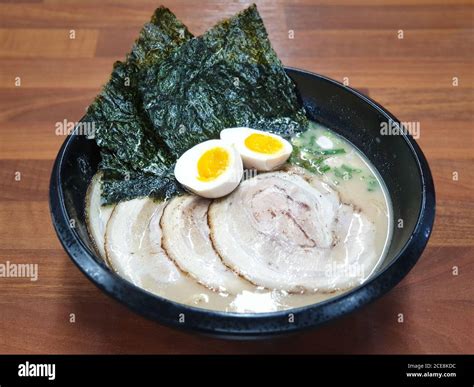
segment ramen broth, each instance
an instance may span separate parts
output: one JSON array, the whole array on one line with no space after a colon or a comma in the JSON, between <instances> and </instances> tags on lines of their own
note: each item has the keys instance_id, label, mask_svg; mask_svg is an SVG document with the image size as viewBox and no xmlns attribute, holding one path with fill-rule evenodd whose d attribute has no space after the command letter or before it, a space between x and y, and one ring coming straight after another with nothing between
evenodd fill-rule
<instances>
[{"instance_id":1,"label":"ramen broth","mask_svg":"<svg viewBox=\"0 0 474 387\"><path fill-rule=\"evenodd\" d=\"M330 130L312 122L308 130L292 139L294 150L291 162L305 167L316 173L322 181L337 191L342 203L350 203L356 208L360 209L374 226L375 234L373 248L378 258L378 262L373 268L373 273L384 258L391 235L392 214L390 200L385 186L379 175L364 155L359 152L352 144ZM157 282L153 276L143 275L137 285L150 292L167 299L201 308L222 311L246 313L278 311L320 302L346 292L351 289L336 289L330 292L314 292L292 293L280 290L269 290L243 281L242 289L235 295L211 290L200 284L186 273L182 273L166 283ZM138 247L141 255L151 254L154 247L150 235L151 227L136 227L134 231L142 234L135 237L140 241ZM350 268L334 267L328 270L347 270L346 276L358 276L357 267ZM141 220L143 225L149 225L153 214L148 214L146 219Z\"/></svg>"}]
</instances>

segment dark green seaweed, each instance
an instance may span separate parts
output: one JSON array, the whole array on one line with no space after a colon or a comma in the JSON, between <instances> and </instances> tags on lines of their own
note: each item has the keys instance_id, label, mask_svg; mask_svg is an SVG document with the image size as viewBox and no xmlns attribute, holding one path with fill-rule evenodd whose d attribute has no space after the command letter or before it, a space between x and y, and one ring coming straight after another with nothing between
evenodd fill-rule
<instances>
[{"instance_id":1,"label":"dark green seaweed","mask_svg":"<svg viewBox=\"0 0 474 387\"><path fill-rule=\"evenodd\" d=\"M225 128L242 126L271 131L288 137L306 128L308 122L304 111L298 102L293 82L286 74L280 61L271 46L263 23L254 4L237 15L218 24L202 36L189 40L162 62L143 69L140 75L139 87L143 97L144 107L158 136L163 140L174 157L178 157L185 151L198 143L213 138L218 138L220 131Z\"/></svg>"},{"instance_id":2,"label":"dark green seaweed","mask_svg":"<svg viewBox=\"0 0 474 387\"><path fill-rule=\"evenodd\" d=\"M218 24L200 38L194 38L183 24L166 8L157 9L150 22L144 26L131 52L124 62L116 62L110 80L88 110L86 120L95 123L97 144L101 149L102 160L99 167L102 172L103 203L108 204L143 196L151 196L161 199L169 197L183 190L173 176L174 163L182 153L199 142L218 137L221 130L227 127L246 126L274 132L288 137L305 129L308 122L303 109L298 102L293 82L286 74L269 41L262 21L254 5L241 13Z\"/></svg>"},{"instance_id":3,"label":"dark green seaweed","mask_svg":"<svg viewBox=\"0 0 474 387\"><path fill-rule=\"evenodd\" d=\"M157 65L192 36L185 26L166 8L160 7L155 12L150 22L144 26L131 52L124 62L116 62L110 79L88 110L86 120L95 124L95 139L101 150L102 161L99 167L103 172L102 186L104 204L115 203L122 200L147 195L163 198L171 195L179 188L170 171L175 160L152 126L142 108L142 104L137 85L139 71L147 66Z\"/></svg>"}]
</instances>

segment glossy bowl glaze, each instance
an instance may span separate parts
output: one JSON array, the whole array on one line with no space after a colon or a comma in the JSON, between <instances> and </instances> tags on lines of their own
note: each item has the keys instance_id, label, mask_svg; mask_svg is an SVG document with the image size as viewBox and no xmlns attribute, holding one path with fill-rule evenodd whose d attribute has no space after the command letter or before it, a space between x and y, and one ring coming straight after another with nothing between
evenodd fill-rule
<instances>
[{"instance_id":1,"label":"glossy bowl glaze","mask_svg":"<svg viewBox=\"0 0 474 387\"><path fill-rule=\"evenodd\" d=\"M99 151L94 141L82 135L69 135L61 148L53 168L50 186L50 206L53 224L64 248L73 261L86 276L103 291L141 315L169 326L230 338L254 338L289 333L314 327L353 311L380 297L400 282L420 257L427 243L433 226L435 211L435 191L429 167L421 150L411 136L403 134L382 136L379 131L383 122L399 123L397 119L378 104L356 91L328 78L304 71L288 68L287 73L296 83L301 100L312 120L319 122L345 137L364 153L377 169L384 180L390 194L393 207L393 235L386 258L373 276L362 285L344 294L320 303L284 311L256 314L243 314L212 311L180 304L152 294L128 282L109 269L96 255L86 227L84 213L86 190L100 160ZM403 228L399 227L399 219L403 219Z\"/></svg>"}]
</instances>

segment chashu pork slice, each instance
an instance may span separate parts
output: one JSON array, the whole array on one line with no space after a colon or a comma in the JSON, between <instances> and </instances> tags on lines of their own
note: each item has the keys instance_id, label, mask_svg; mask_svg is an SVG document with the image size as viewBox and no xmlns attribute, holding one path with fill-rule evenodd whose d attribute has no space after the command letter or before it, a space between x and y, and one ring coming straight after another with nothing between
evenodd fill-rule
<instances>
[{"instance_id":1,"label":"chashu pork slice","mask_svg":"<svg viewBox=\"0 0 474 387\"><path fill-rule=\"evenodd\" d=\"M161 247L161 231L159 224L165 204L164 202L155 202L149 198L141 198L119 203L115 208L107 225L105 247L108 260L113 268L119 275L133 283L148 290L167 287L171 284L181 280L183 276Z\"/></svg>"},{"instance_id":2,"label":"chashu pork slice","mask_svg":"<svg viewBox=\"0 0 474 387\"><path fill-rule=\"evenodd\" d=\"M86 195L86 204L85 208L86 222L89 233L93 241L97 251L102 259L106 261L105 244L105 238L106 226L109 220L115 205L111 205L103 206L101 202L101 196L102 192L101 181L102 173L98 172L93 177L89 185Z\"/></svg>"},{"instance_id":3,"label":"chashu pork slice","mask_svg":"<svg viewBox=\"0 0 474 387\"><path fill-rule=\"evenodd\" d=\"M252 288L252 285L225 266L214 249L210 240L207 216L210 200L193 195L184 195L173 198L165 208L161 221L161 226L163 233L163 248L180 269L192 276L196 281L213 290L233 294L237 294L243 290Z\"/></svg>"},{"instance_id":4,"label":"chashu pork slice","mask_svg":"<svg viewBox=\"0 0 474 387\"><path fill-rule=\"evenodd\" d=\"M214 202L210 205L208 217L213 245L225 264L255 284L263 287L291 292L328 292L351 287L363 281L372 271L377 262L374 244L374 227L365 215L351 205L341 203L339 194L316 176L300 168L295 167L288 170L262 174L245 181L230 195Z\"/></svg>"}]
</instances>

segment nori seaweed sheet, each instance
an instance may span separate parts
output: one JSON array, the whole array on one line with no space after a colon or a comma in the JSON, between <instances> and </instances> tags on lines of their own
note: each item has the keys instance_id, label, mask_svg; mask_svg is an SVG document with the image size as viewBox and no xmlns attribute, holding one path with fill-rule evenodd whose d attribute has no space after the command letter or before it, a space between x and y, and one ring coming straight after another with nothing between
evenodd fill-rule
<instances>
[{"instance_id":1,"label":"nori seaweed sheet","mask_svg":"<svg viewBox=\"0 0 474 387\"><path fill-rule=\"evenodd\" d=\"M286 74L282 65L268 39L266 30L254 4L237 15L218 24L202 36L191 39L174 52L164 61L146 68L140 73L139 86L145 109L157 134L167 146L171 154L177 158L185 151L198 143L213 138L217 138L223 128L244 126L273 132L288 137L306 128L308 122L304 111L298 102L293 82Z\"/></svg>"},{"instance_id":2,"label":"nori seaweed sheet","mask_svg":"<svg viewBox=\"0 0 474 387\"><path fill-rule=\"evenodd\" d=\"M115 63L111 78L88 110L85 121L95 122L97 144L101 149L103 205L143 196L150 196L163 199L182 191L173 174L174 163L182 153L197 143L219 136L219 131L227 127L247 126L289 136L306 128L308 122L304 110L298 103L294 84L286 74L269 41L262 21L254 5L232 18L221 22L199 38L194 38L184 25L166 8L161 7L156 10L150 23L144 26L132 50L124 62Z\"/></svg>"},{"instance_id":3,"label":"nori seaweed sheet","mask_svg":"<svg viewBox=\"0 0 474 387\"><path fill-rule=\"evenodd\" d=\"M98 96L88 109L85 120L89 122L94 122L96 142L101 149L102 160L99 169L103 171L102 188L104 205L141 196L153 195L163 199L181 189L172 174L174 158L153 128L142 108L141 98L137 85L139 71L145 66L157 65L167 57L170 53L192 37L186 27L166 8L160 7L155 12L150 22L143 27L137 40L124 62L116 62L110 79Z\"/></svg>"}]
</instances>

